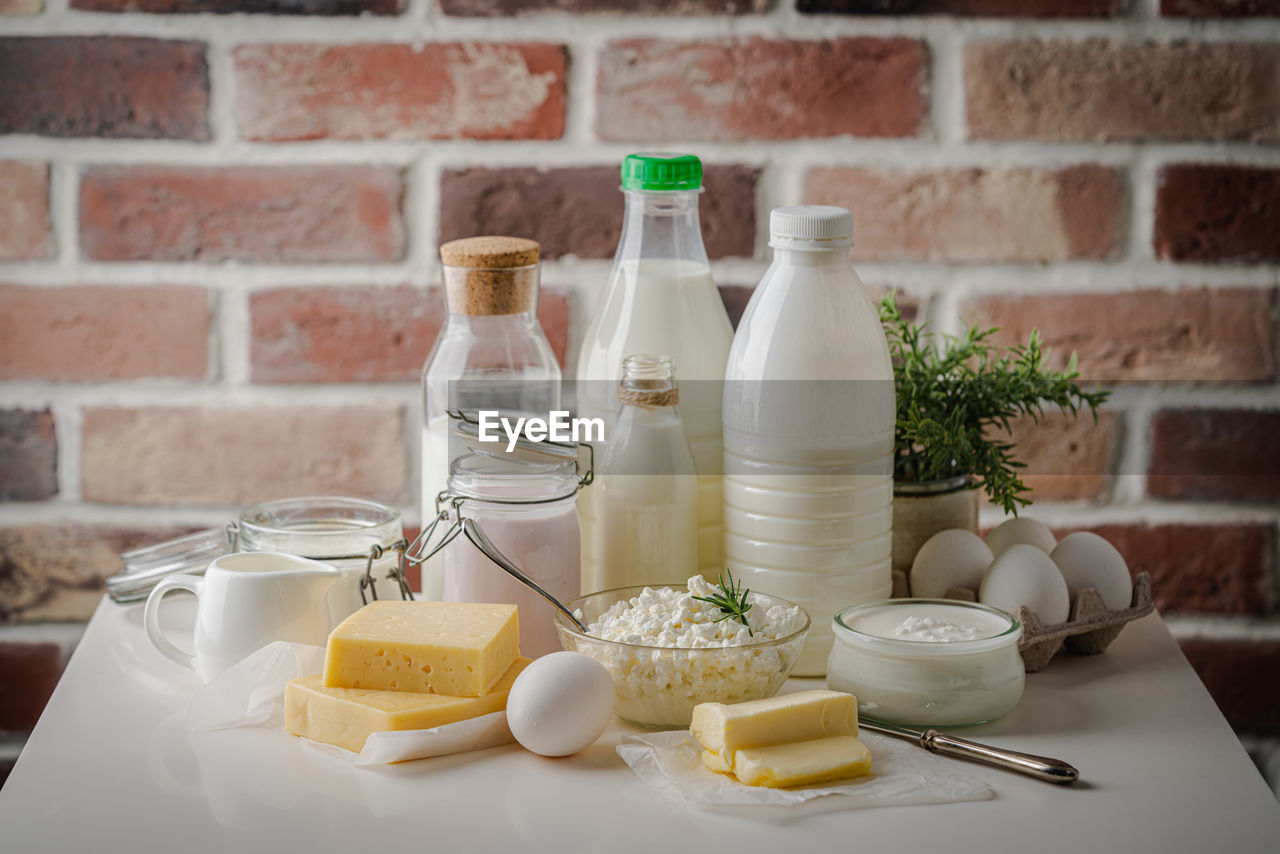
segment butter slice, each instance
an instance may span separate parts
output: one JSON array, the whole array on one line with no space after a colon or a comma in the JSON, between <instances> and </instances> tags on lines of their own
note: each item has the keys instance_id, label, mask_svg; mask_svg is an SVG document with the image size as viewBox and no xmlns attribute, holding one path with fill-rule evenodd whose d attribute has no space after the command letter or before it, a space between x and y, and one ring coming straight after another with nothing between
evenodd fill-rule
<instances>
[{"instance_id":1,"label":"butter slice","mask_svg":"<svg viewBox=\"0 0 1280 854\"><path fill-rule=\"evenodd\" d=\"M323 685L329 687L443 694L455 697L478 697L492 691L518 656L518 626L516 605L438 602L376 601L353 613L330 633L327 646Z\"/></svg>"},{"instance_id":2,"label":"butter slice","mask_svg":"<svg viewBox=\"0 0 1280 854\"><path fill-rule=\"evenodd\" d=\"M465 720L505 709L509 691L515 679L532 660L519 657L490 693L474 698L380 690L323 687L321 674L295 679L288 683L285 694L285 728L291 733L357 752L361 751L368 736L374 732L427 729Z\"/></svg>"},{"instance_id":3,"label":"butter slice","mask_svg":"<svg viewBox=\"0 0 1280 854\"><path fill-rule=\"evenodd\" d=\"M701 759L705 767L714 772L726 774L731 774L732 770L724 761L719 754L703 749L701 752Z\"/></svg>"},{"instance_id":4,"label":"butter slice","mask_svg":"<svg viewBox=\"0 0 1280 854\"><path fill-rule=\"evenodd\" d=\"M733 773L739 781L747 785L777 788L812 784L865 775L871 772L872 762L870 751L864 744L852 736L835 736L755 748L745 748L737 751Z\"/></svg>"},{"instance_id":5,"label":"butter slice","mask_svg":"<svg viewBox=\"0 0 1280 854\"><path fill-rule=\"evenodd\" d=\"M735 754L745 748L756 748L834 736L857 737L857 702L853 695L843 692L824 690L812 690L730 705L715 703L698 704L693 710L690 731L706 750L719 756L723 767L735 770Z\"/></svg>"}]
</instances>

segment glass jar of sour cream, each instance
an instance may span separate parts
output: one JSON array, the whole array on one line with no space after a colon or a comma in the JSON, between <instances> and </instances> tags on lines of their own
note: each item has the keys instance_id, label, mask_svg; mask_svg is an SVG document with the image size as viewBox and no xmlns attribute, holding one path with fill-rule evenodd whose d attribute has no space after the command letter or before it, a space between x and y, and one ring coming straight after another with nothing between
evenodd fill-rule
<instances>
[{"instance_id":1,"label":"glass jar of sour cream","mask_svg":"<svg viewBox=\"0 0 1280 854\"><path fill-rule=\"evenodd\" d=\"M580 596L580 532L575 500L579 484L575 463L540 464L524 460L467 453L452 461L449 482L451 524L460 524L463 518L472 519L499 553L563 603ZM457 536L443 548L442 596L444 601L510 603L518 606L521 654L532 658L562 649L554 623L555 608L532 589L506 573L467 536Z\"/></svg>"},{"instance_id":2,"label":"glass jar of sour cream","mask_svg":"<svg viewBox=\"0 0 1280 854\"><path fill-rule=\"evenodd\" d=\"M999 718L1013 708L1023 695L1025 672L1017 645L1023 630L1018 620L1007 613L980 604L949 600L901 599L866 603L843 609L833 620L834 643L828 659L828 687L854 694L864 717L905 725L926 727L975 725Z\"/></svg>"}]
</instances>

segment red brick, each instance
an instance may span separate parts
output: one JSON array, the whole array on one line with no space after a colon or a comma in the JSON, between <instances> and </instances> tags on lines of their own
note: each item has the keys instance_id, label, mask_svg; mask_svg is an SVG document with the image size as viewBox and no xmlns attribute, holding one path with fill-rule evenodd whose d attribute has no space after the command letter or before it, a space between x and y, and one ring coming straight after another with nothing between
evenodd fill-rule
<instances>
[{"instance_id":1,"label":"red brick","mask_svg":"<svg viewBox=\"0 0 1280 854\"><path fill-rule=\"evenodd\" d=\"M692 16L735 15L763 12L768 8L769 0L439 0L440 9L447 15L474 17L489 17L521 15L548 11L580 15L584 14L639 15L688 15Z\"/></svg>"},{"instance_id":2,"label":"red brick","mask_svg":"<svg viewBox=\"0 0 1280 854\"><path fill-rule=\"evenodd\" d=\"M820 168L809 171L804 199L811 203L842 205L854 211L854 258L863 260L992 261L1052 261L1076 258L1107 258L1115 252L1119 239L1119 213L1122 197L1121 179L1113 169L1085 164L1056 171L1026 168L909 170L848 168Z\"/></svg>"},{"instance_id":3,"label":"red brick","mask_svg":"<svg viewBox=\"0 0 1280 854\"><path fill-rule=\"evenodd\" d=\"M49 213L49 171L47 163L0 161L0 261L37 260L52 257L53 243Z\"/></svg>"},{"instance_id":4,"label":"red brick","mask_svg":"<svg viewBox=\"0 0 1280 854\"><path fill-rule=\"evenodd\" d=\"M1210 18L1273 17L1280 16L1280 3L1275 0L1161 0L1160 9L1163 16L1178 17Z\"/></svg>"},{"instance_id":5,"label":"red brick","mask_svg":"<svg viewBox=\"0 0 1280 854\"><path fill-rule=\"evenodd\" d=\"M251 379L256 382L356 382L417 380L445 317L444 300L439 288L345 286L278 288L251 295ZM539 318L559 362L564 365L568 343L569 291L543 288L539 299Z\"/></svg>"},{"instance_id":6,"label":"red brick","mask_svg":"<svg viewBox=\"0 0 1280 854\"><path fill-rule=\"evenodd\" d=\"M211 137L207 120L209 83L204 43L131 37L17 37L0 39L0 80L9 81L0 88L0 133L23 133L59 137L170 138L204 141Z\"/></svg>"},{"instance_id":7,"label":"red brick","mask_svg":"<svg viewBox=\"0 0 1280 854\"><path fill-rule=\"evenodd\" d=\"M1047 362L1056 369L1064 368L1072 352L1078 354L1080 375L1089 381L1267 381L1276 379L1275 348L1277 290L1262 288L1188 288L1171 291L1148 290L1113 294L1053 294L1022 296L1004 295L977 298L962 305L961 314L967 323L1000 328L993 340L1002 344L1025 343L1033 329L1038 330L1048 352Z\"/></svg>"},{"instance_id":8,"label":"red brick","mask_svg":"<svg viewBox=\"0 0 1280 854\"><path fill-rule=\"evenodd\" d=\"M1223 261L1251 262L1280 260L1280 169L1204 164L1173 164L1162 168L1158 176L1153 246L1157 257L1180 261L1204 262Z\"/></svg>"},{"instance_id":9,"label":"red brick","mask_svg":"<svg viewBox=\"0 0 1280 854\"><path fill-rule=\"evenodd\" d=\"M401 172L389 167L328 165L286 167L270 166L203 167L92 166L83 173L80 188L80 240L85 257L95 260L307 262L394 261L404 256L406 237L401 208L403 189Z\"/></svg>"},{"instance_id":10,"label":"red brick","mask_svg":"<svg viewBox=\"0 0 1280 854\"><path fill-rule=\"evenodd\" d=\"M1128 0L795 0L798 12L809 14L900 15L939 15L1048 18L1071 17L1110 17L1124 14L1129 4Z\"/></svg>"},{"instance_id":11,"label":"red brick","mask_svg":"<svg viewBox=\"0 0 1280 854\"><path fill-rule=\"evenodd\" d=\"M0 15L36 15L43 11L43 0L0 0ZM0 785L3 785L3 763L0 761Z\"/></svg>"},{"instance_id":12,"label":"red brick","mask_svg":"<svg viewBox=\"0 0 1280 854\"><path fill-rule=\"evenodd\" d=\"M238 407L224 406L133 409L88 409L83 416L82 493L86 501L126 505L237 505L292 496L337 494L372 498L390 503L407 500L409 468L403 407L368 404L338 407Z\"/></svg>"},{"instance_id":13,"label":"red brick","mask_svg":"<svg viewBox=\"0 0 1280 854\"><path fill-rule=\"evenodd\" d=\"M1045 415L1037 423L1028 417L1015 419L1011 433L999 432L1000 439L1011 439L1016 446L1015 457L1027 465L1019 474L1032 492L1023 495L1037 502L1052 501L1094 500L1100 497L1112 480L1117 442L1115 418L1111 412L1100 411L1096 422L1087 411L1074 418L1064 415L1055 407L1046 407Z\"/></svg>"},{"instance_id":14,"label":"red brick","mask_svg":"<svg viewBox=\"0 0 1280 854\"><path fill-rule=\"evenodd\" d=\"M87 381L166 377L201 379L207 375L211 313L208 295L204 288L155 286L49 287L0 286L0 379L38 379L60 381Z\"/></svg>"},{"instance_id":15,"label":"red brick","mask_svg":"<svg viewBox=\"0 0 1280 854\"><path fill-rule=\"evenodd\" d=\"M1157 607L1166 612L1239 613L1261 615L1271 612L1270 593L1276 569L1276 530L1270 524L1131 524L1106 524L1086 528L1109 540L1124 557L1133 576L1145 570L1151 574L1153 594ZM1059 538L1079 528L1055 530Z\"/></svg>"},{"instance_id":16,"label":"red brick","mask_svg":"<svg viewBox=\"0 0 1280 854\"><path fill-rule=\"evenodd\" d=\"M1080 42L1027 40L974 43L965 48L964 70L969 134L976 138L1070 140L1229 140L1274 140L1280 132L1280 45L1273 43L1234 43L1212 42L1132 43L1097 39Z\"/></svg>"},{"instance_id":17,"label":"red brick","mask_svg":"<svg viewBox=\"0 0 1280 854\"><path fill-rule=\"evenodd\" d=\"M60 677L62 670L62 653L58 645L49 643L0 642L0 732L24 732L33 729Z\"/></svg>"},{"instance_id":18,"label":"red brick","mask_svg":"<svg viewBox=\"0 0 1280 854\"><path fill-rule=\"evenodd\" d=\"M732 326L736 329L751 297L754 292L754 287L734 285L719 285L720 295L730 319Z\"/></svg>"},{"instance_id":19,"label":"red brick","mask_svg":"<svg viewBox=\"0 0 1280 854\"><path fill-rule=\"evenodd\" d=\"M49 499L57 495L57 444L52 413L48 410L35 411L16 409L0 409L0 501L36 501Z\"/></svg>"},{"instance_id":20,"label":"red brick","mask_svg":"<svg viewBox=\"0 0 1280 854\"><path fill-rule=\"evenodd\" d=\"M540 292L538 310L539 321L548 340L555 356L562 369L566 366L572 316L572 306L573 294L571 290L543 287Z\"/></svg>"},{"instance_id":21,"label":"red brick","mask_svg":"<svg viewBox=\"0 0 1280 854\"><path fill-rule=\"evenodd\" d=\"M1280 734L1280 679L1274 678L1280 671L1280 641L1240 641L1189 639L1180 641L1180 646L1231 726L1238 731L1259 734Z\"/></svg>"},{"instance_id":22,"label":"red brick","mask_svg":"<svg viewBox=\"0 0 1280 854\"><path fill-rule=\"evenodd\" d=\"M611 41L600 54L596 132L602 139L631 141L781 139L847 135L867 137L907 137L917 135L924 125L927 109L924 91L928 60L926 45L915 39L856 37L813 41L773 40L758 38L694 42L651 39Z\"/></svg>"},{"instance_id":23,"label":"red brick","mask_svg":"<svg viewBox=\"0 0 1280 854\"><path fill-rule=\"evenodd\" d=\"M331 138L346 139L386 138L397 139L557 139L563 135L565 118L565 81L566 51L563 45L531 43L429 43L416 46L404 44L271 44L238 46L233 52L238 97L237 120L241 135L253 140L278 141Z\"/></svg>"},{"instance_id":24,"label":"red brick","mask_svg":"<svg viewBox=\"0 0 1280 854\"><path fill-rule=\"evenodd\" d=\"M198 528L166 526L132 528L104 526L64 519L55 523L24 526L0 527L0 622L84 621L88 619L104 594L103 579L121 571L121 552L164 541L192 532Z\"/></svg>"},{"instance_id":25,"label":"red brick","mask_svg":"<svg viewBox=\"0 0 1280 854\"><path fill-rule=\"evenodd\" d=\"M1152 496L1163 498L1276 502L1280 497L1280 410L1206 409L1171 409L1158 412L1152 420L1147 489Z\"/></svg>"},{"instance_id":26,"label":"red brick","mask_svg":"<svg viewBox=\"0 0 1280 854\"><path fill-rule=\"evenodd\" d=\"M404 10L407 0L71 0L70 7L87 11L174 14L192 13L351 16L366 14L373 15L398 15Z\"/></svg>"},{"instance_id":27,"label":"red brick","mask_svg":"<svg viewBox=\"0 0 1280 854\"><path fill-rule=\"evenodd\" d=\"M441 242L477 234L516 234L539 240L543 258L551 259L569 255L584 258L611 258L615 252L623 221L624 204L616 165L549 169L523 167L446 171L441 178ZM704 169L705 192L700 197L700 215L705 247L710 258L754 255L755 225L755 197L760 170L743 165L707 165Z\"/></svg>"}]
</instances>

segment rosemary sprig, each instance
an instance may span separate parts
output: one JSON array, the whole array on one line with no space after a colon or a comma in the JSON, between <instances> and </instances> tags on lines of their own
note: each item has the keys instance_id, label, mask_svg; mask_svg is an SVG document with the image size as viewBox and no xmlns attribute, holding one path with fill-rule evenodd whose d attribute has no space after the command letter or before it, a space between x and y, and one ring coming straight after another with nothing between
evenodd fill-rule
<instances>
[{"instance_id":1,"label":"rosemary sprig","mask_svg":"<svg viewBox=\"0 0 1280 854\"><path fill-rule=\"evenodd\" d=\"M747 612L754 606L746 600L751 590L741 590L741 582L735 583L730 571L726 569L725 573L718 574L718 591L710 596L694 596L693 599L706 602L720 608L723 614L713 622L719 622L732 617L748 628L749 636L754 638L754 633L747 620ZM728 585L724 580L724 574L728 574Z\"/></svg>"},{"instance_id":2,"label":"rosemary sprig","mask_svg":"<svg viewBox=\"0 0 1280 854\"><path fill-rule=\"evenodd\" d=\"M1016 516L1020 507L1032 503L1023 493L1031 492L1019 474L1026 464L1017 459L1010 431L1015 419L1024 416L1037 422L1051 406L1072 417L1087 409L1097 422L1097 409L1109 398L1110 390L1086 390L1078 384L1079 374L1075 353L1070 356L1062 370L1051 369L1037 332L1033 330L1026 344L1001 348L993 338L999 329L971 326L960 336L937 335L903 317L893 293L881 301L879 309L894 366L897 414L895 432L894 481L921 482L970 475L970 488L983 488L993 504Z\"/></svg>"}]
</instances>

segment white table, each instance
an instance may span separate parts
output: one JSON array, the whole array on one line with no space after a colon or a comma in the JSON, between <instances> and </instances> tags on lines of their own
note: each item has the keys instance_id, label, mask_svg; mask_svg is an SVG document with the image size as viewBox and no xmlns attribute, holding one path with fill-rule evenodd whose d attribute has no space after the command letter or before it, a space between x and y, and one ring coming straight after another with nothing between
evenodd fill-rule
<instances>
[{"instance_id":1,"label":"white table","mask_svg":"<svg viewBox=\"0 0 1280 854\"><path fill-rule=\"evenodd\" d=\"M1006 747L1063 758L1081 769L1083 783L1065 789L982 766L964 766L997 790L995 801L848 811L833 797L796 809L716 812L686 808L654 793L631 774L612 749L627 726L615 723L596 745L576 757L549 761L513 746L380 768L357 769L282 732L258 728L188 734L180 723L197 678L154 653L143 636L140 606L123 607L103 600L0 797L0 848L7 852L304 852L406 850L458 853L470 851L730 852L871 851L922 852L1224 852L1280 852L1280 808L1157 615L1130 625L1104 656L1059 658L1045 671L1031 676L1021 705L1003 720L965 733ZM190 614L174 606L175 623Z\"/></svg>"}]
</instances>

